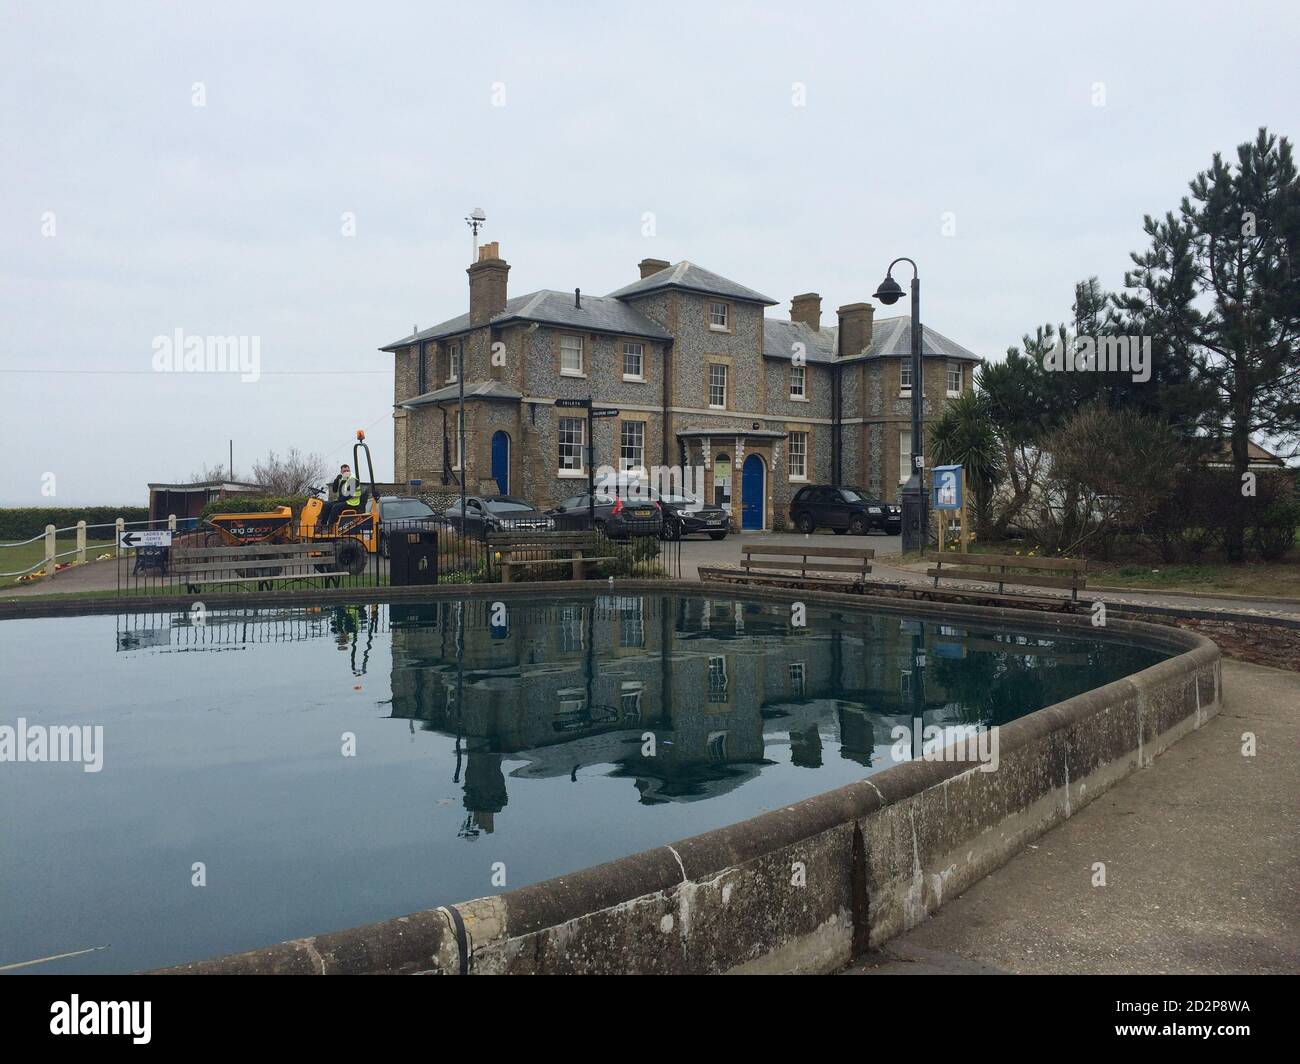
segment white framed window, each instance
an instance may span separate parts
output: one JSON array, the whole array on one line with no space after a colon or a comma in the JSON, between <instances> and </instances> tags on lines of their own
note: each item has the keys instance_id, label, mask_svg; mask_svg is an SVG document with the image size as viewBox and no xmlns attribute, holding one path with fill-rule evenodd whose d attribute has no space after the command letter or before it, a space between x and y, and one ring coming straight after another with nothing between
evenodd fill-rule
<instances>
[{"instance_id":1,"label":"white framed window","mask_svg":"<svg viewBox=\"0 0 1300 1064\"><path fill-rule=\"evenodd\" d=\"M724 656L709 656L709 692L708 699L710 703L728 702L728 680L726 660Z\"/></svg>"},{"instance_id":2,"label":"white framed window","mask_svg":"<svg viewBox=\"0 0 1300 1064\"><path fill-rule=\"evenodd\" d=\"M584 364L583 337L575 335L565 334L560 337L560 371L562 375L575 376L584 376Z\"/></svg>"},{"instance_id":3,"label":"white framed window","mask_svg":"<svg viewBox=\"0 0 1300 1064\"><path fill-rule=\"evenodd\" d=\"M621 422L620 441L620 471L640 470L644 469L645 429L645 421L628 421Z\"/></svg>"},{"instance_id":4,"label":"white framed window","mask_svg":"<svg viewBox=\"0 0 1300 1064\"><path fill-rule=\"evenodd\" d=\"M910 478L912 471L911 460L912 438L911 429L899 431L899 483L904 483Z\"/></svg>"},{"instance_id":5,"label":"white framed window","mask_svg":"<svg viewBox=\"0 0 1300 1064\"><path fill-rule=\"evenodd\" d=\"M788 436L788 471L789 479L793 481L802 481L807 479L808 432L804 431L791 431Z\"/></svg>"},{"instance_id":6,"label":"white framed window","mask_svg":"<svg viewBox=\"0 0 1300 1064\"><path fill-rule=\"evenodd\" d=\"M635 681L622 681L620 692L620 704L625 719L635 721L640 719L642 708L642 699L644 691L644 683Z\"/></svg>"},{"instance_id":7,"label":"white framed window","mask_svg":"<svg viewBox=\"0 0 1300 1064\"><path fill-rule=\"evenodd\" d=\"M621 647L640 648L645 646L645 636L644 615L641 605L643 600L638 597L629 602L619 611L620 621L620 643Z\"/></svg>"},{"instance_id":8,"label":"white framed window","mask_svg":"<svg viewBox=\"0 0 1300 1064\"><path fill-rule=\"evenodd\" d=\"M571 653L584 650L584 633L583 612L581 607L573 606L561 607L558 622L558 632L560 651ZM557 695L564 696L564 690L557 691ZM585 691L582 692L585 704Z\"/></svg>"},{"instance_id":9,"label":"white framed window","mask_svg":"<svg viewBox=\"0 0 1300 1064\"><path fill-rule=\"evenodd\" d=\"M584 473L585 420L581 418L561 417L558 424L559 475L580 475Z\"/></svg>"},{"instance_id":10,"label":"white framed window","mask_svg":"<svg viewBox=\"0 0 1300 1064\"><path fill-rule=\"evenodd\" d=\"M802 366L792 366L790 370L790 398L796 400L803 400L807 398L806 391L806 368Z\"/></svg>"},{"instance_id":11,"label":"white framed window","mask_svg":"<svg viewBox=\"0 0 1300 1064\"><path fill-rule=\"evenodd\" d=\"M730 331L730 309L729 304L722 302L710 302L708 311L709 315L709 326L711 330L720 331Z\"/></svg>"},{"instance_id":12,"label":"white framed window","mask_svg":"<svg viewBox=\"0 0 1300 1064\"><path fill-rule=\"evenodd\" d=\"M789 677L792 696L798 698L803 698L805 694L805 662L794 662L789 664Z\"/></svg>"},{"instance_id":13,"label":"white framed window","mask_svg":"<svg viewBox=\"0 0 1300 1064\"><path fill-rule=\"evenodd\" d=\"M912 367L910 358L901 361L900 374L900 391L905 392L910 392L912 385Z\"/></svg>"},{"instance_id":14,"label":"white framed window","mask_svg":"<svg viewBox=\"0 0 1300 1064\"><path fill-rule=\"evenodd\" d=\"M706 742L706 750L711 761L724 763L727 759L727 742L728 732L724 731L709 733Z\"/></svg>"},{"instance_id":15,"label":"white framed window","mask_svg":"<svg viewBox=\"0 0 1300 1064\"><path fill-rule=\"evenodd\" d=\"M453 438L451 448L454 459L452 469L458 471L462 469L461 441L464 425L463 413L458 412L453 421Z\"/></svg>"},{"instance_id":16,"label":"white framed window","mask_svg":"<svg viewBox=\"0 0 1300 1064\"><path fill-rule=\"evenodd\" d=\"M721 363L712 363L709 367L709 404L710 408L725 409L727 404L728 365Z\"/></svg>"},{"instance_id":17,"label":"white framed window","mask_svg":"<svg viewBox=\"0 0 1300 1064\"><path fill-rule=\"evenodd\" d=\"M962 382L961 367L959 363L947 363L947 395L950 397L956 397L961 394Z\"/></svg>"},{"instance_id":18,"label":"white framed window","mask_svg":"<svg viewBox=\"0 0 1300 1064\"><path fill-rule=\"evenodd\" d=\"M448 364L447 383L453 383L459 380L458 372L461 356L462 346L461 342L456 342L449 345L448 350Z\"/></svg>"},{"instance_id":19,"label":"white framed window","mask_svg":"<svg viewBox=\"0 0 1300 1064\"><path fill-rule=\"evenodd\" d=\"M640 381L644 380L644 349L642 343L625 341L623 345L623 380Z\"/></svg>"}]
</instances>

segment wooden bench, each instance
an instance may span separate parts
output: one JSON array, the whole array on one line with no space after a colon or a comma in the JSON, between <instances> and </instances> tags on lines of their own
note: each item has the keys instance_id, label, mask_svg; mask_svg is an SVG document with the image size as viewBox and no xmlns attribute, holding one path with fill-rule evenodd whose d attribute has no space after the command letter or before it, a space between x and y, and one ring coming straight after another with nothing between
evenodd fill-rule
<instances>
[{"instance_id":1,"label":"wooden bench","mask_svg":"<svg viewBox=\"0 0 1300 1064\"><path fill-rule=\"evenodd\" d=\"M514 532L489 533L487 540L490 547L501 554L502 583L511 583L512 570L546 565L570 563L572 580L585 580L587 563L615 560L613 555L599 556L598 534L592 531L560 532L543 531L530 533ZM517 555L532 555L532 557L517 557Z\"/></svg>"},{"instance_id":2,"label":"wooden bench","mask_svg":"<svg viewBox=\"0 0 1300 1064\"><path fill-rule=\"evenodd\" d=\"M170 575L184 582L187 592L197 593L205 586L255 583L259 590L271 589L275 582L323 581L326 586L339 586L341 577L354 575L338 566L338 541L324 540L306 543L209 546L179 546L171 548Z\"/></svg>"},{"instance_id":3,"label":"wooden bench","mask_svg":"<svg viewBox=\"0 0 1300 1064\"><path fill-rule=\"evenodd\" d=\"M940 580L960 580L970 582L996 583L1000 595L1007 584L1070 589L1072 602L1077 604L1079 591L1086 588L1087 559L1045 558L983 554L965 554L949 552L926 552L925 560L934 563L934 567L926 570L926 576L933 578L934 588L938 589ZM1013 573L1014 568L1032 570L1031 574Z\"/></svg>"},{"instance_id":4,"label":"wooden bench","mask_svg":"<svg viewBox=\"0 0 1300 1064\"><path fill-rule=\"evenodd\" d=\"M846 586L861 587L870 573L875 549L851 547L823 547L811 543L807 546L782 546L762 544L743 544L740 569L709 567L699 569L700 580L720 581L739 580L749 583L791 583L797 570L800 584L814 584L839 589ZM809 576L828 572L854 574L841 577ZM778 574L767 570L782 570Z\"/></svg>"}]
</instances>

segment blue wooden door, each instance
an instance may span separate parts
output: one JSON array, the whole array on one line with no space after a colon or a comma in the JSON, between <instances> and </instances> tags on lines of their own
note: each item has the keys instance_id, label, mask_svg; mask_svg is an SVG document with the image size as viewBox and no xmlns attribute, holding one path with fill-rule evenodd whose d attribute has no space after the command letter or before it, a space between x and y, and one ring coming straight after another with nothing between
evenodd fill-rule
<instances>
[{"instance_id":1,"label":"blue wooden door","mask_svg":"<svg viewBox=\"0 0 1300 1064\"><path fill-rule=\"evenodd\" d=\"M764 526L765 498L765 470L763 462L759 456L750 454L744 461L742 476L742 530L762 530Z\"/></svg>"},{"instance_id":2,"label":"blue wooden door","mask_svg":"<svg viewBox=\"0 0 1300 1064\"><path fill-rule=\"evenodd\" d=\"M508 434L503 431L498 431L492 436L491 459L491 474L498 486L499 493L503 495L509 495L509 457L510 443Z\"/></svg>"}]
</instances>

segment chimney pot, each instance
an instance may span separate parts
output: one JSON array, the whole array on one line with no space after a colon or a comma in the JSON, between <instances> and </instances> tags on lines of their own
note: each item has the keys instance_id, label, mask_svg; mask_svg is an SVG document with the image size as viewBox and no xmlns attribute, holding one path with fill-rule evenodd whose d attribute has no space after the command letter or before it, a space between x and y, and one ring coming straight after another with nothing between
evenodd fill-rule
<instances>
[{"instance_id":1,"label":"chimney pot","mask_svg":"<svg viewBox=\"0 0 1300 1064\"><path fill-rule=\"evenodd\" d=\"M644 279L656 273L668 268L671 264L664 260L650 258L642 259L638 266L640 273L640 278Z\"/></svg>"},{"instance_id":2,"label":"chimney pot","mask_svg":"<svg viewBox=\"0 0 1300 1064\"><path fill-rule=\"evenodd\" d=\"M580 288L575 288L575 300L574 304L576 309L581 309Z\"/></svg>"}]
</instances>

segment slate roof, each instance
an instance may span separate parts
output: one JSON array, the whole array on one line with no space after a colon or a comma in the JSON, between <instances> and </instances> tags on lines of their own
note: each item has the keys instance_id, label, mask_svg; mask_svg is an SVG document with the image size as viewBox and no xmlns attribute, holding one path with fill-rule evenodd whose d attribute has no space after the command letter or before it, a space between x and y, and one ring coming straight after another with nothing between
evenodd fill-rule
<instances>
[{"instance_id":1,"label":"slate roof","mask_svg":"<svg viewBox=\"0 0 1300 1064\"><path fill-rule=\"evenodd\" d=\"M764 318L763 353L765 357L789 359L793 351L793 343L800 342L804 344L807 361L813 363L829 363L834 361L838 328L833 328L816 331L804 323Z\"/></svg>"},{"instance_id":2,"label":"slate roof","mask_svg":"<svg viewBox=\"0 0 1300 1064\"><path fill-rule=\"evenodd\" d=\"M496 326L518 321L548 324L588 331L637 336L662 340L672 339L667 329L619 299L582 294L580 307L574 307L574 293L548 290L539 291L509 299L503 311L493 317L489 324ZM467 332L471 329L470 314L466 313L385 345L379 350L392 351L423 341L435 340Z\"/></svg>"},{"instance_id":3,"label":"slate roof","mask_svg":"<svg viewBox=\"0 0 1300 1064\"><path fill-rule=\"evenodd\" d=\"M665 289L674 288L722 296L737 300L771 306L778 303L773 299L685 260L684 260L611 293L609 298L624 299L640 296Z\"/></svg>"},{"instance_id":4,"label":"slate roof","mask_svg":"<svg viewBox=\"0 0 1300 1064\"><path fill-rule=\"evenodd\" d=\"M464 394L466 399L496 399L508 401L518 401L523 397L520 392L499 381L492 380L466 385ZM413 397L396 404L399 407L409 409L457 399L459 395L459 384L454 383L437 390Z\"/></svg>"},{"instance_id":5,"label":"slate roof","mask_svg":"<svg viewBox=\"0 0 1300 1064\"><path fill-rule=\"evenodd\" d=\"M803 323L766 318L764 322L764 357L789 359L794 341L804 342L807 362L823 364L836 361L835 352L838 340L838 326L815 331ZM872 330L872 343L864 353L846 356L841 362L852 358L905 357L911 354L911 320L909 315L874 320ZM978 356L922 323L922 356L964 361L982 361Z\"/></svg>"}]
</instances>

